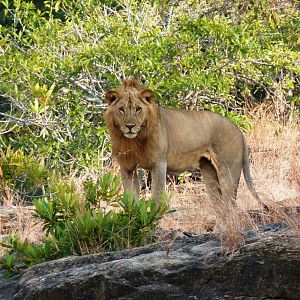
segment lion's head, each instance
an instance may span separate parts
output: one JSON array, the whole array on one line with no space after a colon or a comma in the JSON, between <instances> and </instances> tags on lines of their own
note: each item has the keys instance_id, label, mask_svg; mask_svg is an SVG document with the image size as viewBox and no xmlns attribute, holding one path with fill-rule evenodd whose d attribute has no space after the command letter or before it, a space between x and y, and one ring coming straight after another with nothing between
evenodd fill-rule
<instances>
[{"instance_id":1,"label":"lion's head","mask_svg":"<svg viewBox=\"0 0 300 300\"><path fill-rule=\"evenodd\" d=\"M138 136L145 128L149 119L149 115L153 109L154 99L154 93L142 85L135 79L129 79L123 81L119 89L108 91L105 96L105 100L109 105L105 115L107 126L111 131L112 127L119 129L126 138L132 139Z\"/></svg>"}]
</instances>

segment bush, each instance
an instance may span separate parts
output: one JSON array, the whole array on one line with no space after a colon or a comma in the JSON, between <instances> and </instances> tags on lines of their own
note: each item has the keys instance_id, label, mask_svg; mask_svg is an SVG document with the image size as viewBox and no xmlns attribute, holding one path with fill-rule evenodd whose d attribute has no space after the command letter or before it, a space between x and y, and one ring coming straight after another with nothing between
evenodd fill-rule
<instances>
[{"instance_id":1,"label":"bush","mask_svg":"<svg viewBox=\"0 0 300 300\"><path fill-rule=\"evenodd\" d=\"M31 244L26 241L21 242L18 236L9 236L1 245L11 250L2 258L1 266L11 273L15 273L41 262L69 255L81 255L106 251L115 251L144 245L154 241L159 219L163 217L168 211L168 205L166 199L162 200L159 206L155 200L135 199L128 194L119 194L120 188L119 178L106 173L98 182L87 181L84 186L84 195L77 194L74 182L67 183L61 180L52 185L49 198L34 199L35 214L43 223L46 236L44 243L37 245Z\"/></svg>"},{"instance_id":2,"label":"bush","mask_svg":"<svg viewBox=\"0 0 300 300\"><path fill-rule=\"evenodd\" d=\"M24 199L28 200L39 196L43 196L45 191L45 186L49 176L49 171L45 167L44 159L37 159L32 151L26 156L22 150L18 150L14 151L10 146L6 150L0 149L0 194L3 200L11 194L16 194Z\"/></svg>"},{"instance_id":3,"label":"bush","mask_svg":"<svg viewBox=\"0 0 300 300\"><path fill-rule=\"evenodd\" d=\"M215 111L231 116L234 122L247 130L249 121L242 116L246 98L256 103L270 97L276 101L280 98L295 103L299 102L299 87L300 65L298 29L300 25L299 10L293 1L286 1L283 6L272 0L238 1L172 1L172 5L165 1L46 1L41 3L20 0L16 1L2 1L2 13L6 20L0 28L0 44L3 50L0 56L0 97L5 104L0 111L0 130L7 133L0 143L29 152L33 149L36 155L41 155L51 168L86 170L94 167L101 168L105 162L110 149L102 117L104 91L115 86L123 77L136 76L157 92L157 100L163 105L201 109L218 107Z\"/></svg>"}]
</instances>

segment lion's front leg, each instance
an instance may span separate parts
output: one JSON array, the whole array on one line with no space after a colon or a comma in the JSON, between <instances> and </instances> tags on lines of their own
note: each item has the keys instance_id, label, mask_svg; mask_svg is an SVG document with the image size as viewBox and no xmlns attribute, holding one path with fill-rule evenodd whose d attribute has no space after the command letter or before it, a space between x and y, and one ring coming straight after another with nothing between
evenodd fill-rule
<instances>
[{"instance_id":1,"label":"lion's front leg","mask_svg":"<svg viewBox=\"0 0 300 300\"><path fill-rule=\"evenodd\" d=\"M120 170L122 182L123 183L124 191L127 191L137 199L139 199L140 189L138 176L136 168L134 171L129 171L121 166Z\"/></svg>"},{"instance_id":2,"label":"lion's front leg","mask_svg":"<svg viewBox=\"0 0 300 300\"><path fill-rule=\"evenodd\" d=\"M152 189L152 197L158 201L160 201L163 194L165 190L166 183L166 179L167 163L164 161L159 161L156 166L151 170L152 186L151 191Z\"/></svg>"}]
</instances>

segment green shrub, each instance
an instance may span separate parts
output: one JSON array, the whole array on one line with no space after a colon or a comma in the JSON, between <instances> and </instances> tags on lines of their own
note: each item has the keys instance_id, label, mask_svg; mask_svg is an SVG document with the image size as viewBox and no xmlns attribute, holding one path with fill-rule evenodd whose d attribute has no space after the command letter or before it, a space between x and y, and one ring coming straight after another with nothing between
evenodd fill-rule
<instances>
[{"instance_id":1,"label":"green shrub","mask_svg":"<svg viewBox=\"0 0 300 300\"><path fill-rule=\"evenodd\" d=\"M284 6L270 0L240 1L169 1L19 1L2 1L2 14L4 20L0 29L0 98L6 104L0 107L0 132L6 132L0 144L11 145L16 149L22 149L28 154L32 149L36 155L42 156L50 167L68 173L70 168L80 171L103 167L110 151L107 135L102 118L104 108L103 99L104 91L117 85L121 78L133 76L139 78L156 91L158 103L174 107L211 108L212 104L218 106L217 112L230 117L239 126L248 129L249 121L242 115L246 96L255 103L270 97L275 100L280 93L289 102L299 103L299 81L300 73L299 10L293 1L286 1Z\"/></svg>"},{"instance_id":2,"label":"green shrub","mask_svg":"<svg viewBox=\"0 0 300 300\"><path fill-rule=\"evenodd\" d=\"M45 185L48 179L49 173L45 168L45 164L43 159L37 159L34 155L33 151L26 155L24 153L22 150L17 150L15 151L9 147L5 150L0 148L0 169L1 173L0 180L0 193L9 191L17 194L23 198L28 199L33 197L42 196L44 193Z\"/></svg>"},{"instance_id":3,"label":"green shrub","mask_svg":"<svg viewBox=\"0 0 300 300\"><path fill-rule=\"evenodd\" d=\"M105 251L114 251L136 247L155 241L155 234L158 224L158 220L164 216L169 210L166 198L161 201L160 205L154 200L135 199L126 193L120 195L120 182L119 178L110 174L106 174L96 182L87 181L84 186L84 196L77 192L74 182L66 182L61 180L52 185L49 198L34 199L35 215L42 221L46 235L45 241L38 245L31 244L26 241L22 242L17 236L9 236L1 245L11 250L2 258L1 266L12 274L40 262L70 255L80 255Z\"/></svg>"}]
</instances>

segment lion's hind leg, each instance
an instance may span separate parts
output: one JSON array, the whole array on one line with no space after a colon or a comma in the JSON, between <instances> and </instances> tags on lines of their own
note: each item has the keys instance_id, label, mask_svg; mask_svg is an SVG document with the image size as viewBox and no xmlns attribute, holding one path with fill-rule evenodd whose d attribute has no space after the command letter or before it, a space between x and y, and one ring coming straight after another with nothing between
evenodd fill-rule
<instances>
[{"instance_id":1,"label":"lion's hind leg","mask_svg":"<svg viewBox=\"0 0 300 300\"><path fill-rule=\"evenodd\" d=\"M219 203L220 200L222 196L220 185L216 169L214 167L210 161L206 158L202 157L200 161L200 169L202 177L206 187L207 192L210 198L213 203Z\"/></svg>"},{"instance_id":2,"label":"lion's hind leg","mask_svg":"<svg viewBox=\"0 0 300 300\"><path fill-rule=\"evenodd\" d=\"M236 206L236 196L241 174L242 166L240 162L232 162L231 164L225 163L223 163L219 170L218 175L220 185L222 193L222 197L224 202L230 204L234 207Z\"/></svg>"}]
</instances>

